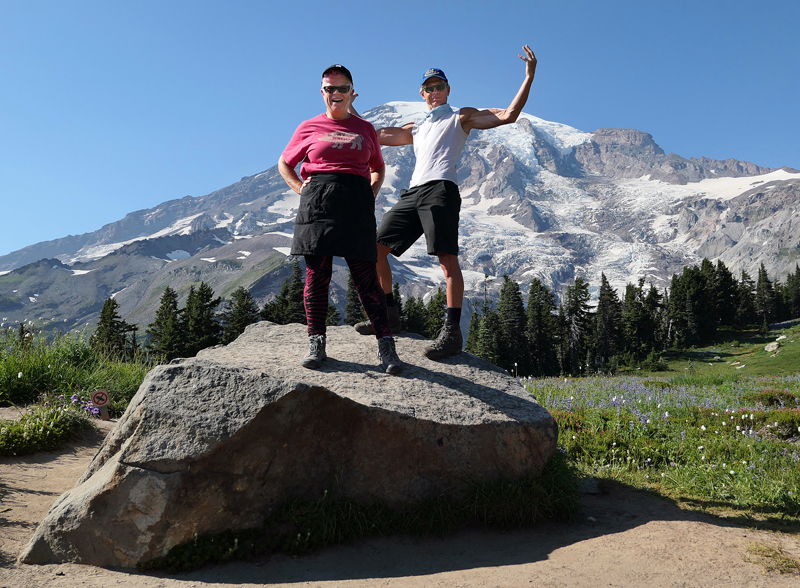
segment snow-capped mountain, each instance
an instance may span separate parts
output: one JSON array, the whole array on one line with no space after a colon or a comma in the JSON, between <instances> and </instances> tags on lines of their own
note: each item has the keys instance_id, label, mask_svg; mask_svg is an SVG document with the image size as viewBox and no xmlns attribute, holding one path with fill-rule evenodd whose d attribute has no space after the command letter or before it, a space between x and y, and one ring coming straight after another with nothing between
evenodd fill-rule
<instances>
[{"instance_id":1,"label":"snow-capped mountain","mask_svg":"<svg viewBox=\"0 0 800 588\"><path fill-rule=\"evenodd\" d=\"M471 133L458 164L462 200L460 238L467 297L482 297L485 275L498 278L505 273L522 284L523 293L534 276L559 293L579 274L598 288L602 271L618 289L643 277L661 287L684 266L706 258L723 260L734 273L746 269L752 276L763 261L771 276L784 278L800 257L800 172L788 168L770 169L734 160L721 161L665 154L649 134L629 129L602 129L589 133L523 113L515 124ZM152 317L164 284L181 287L203 279L223 296L241 284L252 289L261 302L281 284L285 273L274 273L286 260L299 196L287 188L275 166L206 196L169 201L153 209L137 211L92 233L39 243L0 258L0 319L17 320L51 315L70 324L93 319L106 296L115 295L127 320L146 324ZM444 283L441 271L421 240L392 265L404 294L421 295ZM415 160L412 147L384 147L387 175L375 208L378 219L398 199L400 190L408 186ZM364 114L376 127L397 126L422 118L426 108L423 102L390 102ZM335 279L334 299L341 298L342 274Z\"/></svg>"}]
</instances>

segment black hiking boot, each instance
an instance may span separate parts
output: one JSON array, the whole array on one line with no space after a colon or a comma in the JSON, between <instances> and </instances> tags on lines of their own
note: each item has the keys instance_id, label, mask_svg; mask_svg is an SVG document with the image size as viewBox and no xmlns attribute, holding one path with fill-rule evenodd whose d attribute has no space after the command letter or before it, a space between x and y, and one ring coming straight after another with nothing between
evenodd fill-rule
<instances>
[{"instance_id":1,"label":"black hiking boot","mask_svg":"<svg viewBox=\"0 0 800 588\"><path fill-rule=\"evenodd\" d=\"M427 358L435 360L443 359L461 352L463 345L463 339L460 326L455 323L445 322L442 328L435 339L424 349L423 353Z\"/></svg>"},{"instance_id":2,"label":"black hiking boot","mask_svg":"<svg viewBox=\"0 0 800 588\"><path fill-rule=\"evenodd\" d=\"M399 334L402 330L400 316L397 307L391 306L387 306L387 313L389 322L389 326L392 334ZM354 329L361 335L374 335L373 327L371 322L369 320L362 322L360 322L354 325Z\"/></svg>"},{"instance_id":3,"label":"black hiking boot","mask_svg":"<svg viewBox=\"0 0 800 588\"><path fill-rule=\"evenodd\" d=\"M383 367L385 368L385 372L389 374L399 374L402 370L402 364L397 354L394 339L391 337L385 337L378 340L378 358L381 362Z\"/></svg>"}]
</instances>

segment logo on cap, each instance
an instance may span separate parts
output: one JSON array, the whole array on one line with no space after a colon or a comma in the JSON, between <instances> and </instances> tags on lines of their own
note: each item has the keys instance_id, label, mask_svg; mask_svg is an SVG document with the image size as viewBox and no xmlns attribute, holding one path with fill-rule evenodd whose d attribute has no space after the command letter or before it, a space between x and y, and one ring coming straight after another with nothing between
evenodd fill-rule
<instances>
[{"instance_id":1,"label":"logo on cap","mask_svg":"<svg viewBox=\"0 0 800 588\"><path fill-rule=\"evenodd\" d=\"M441 69L435 68L431 68L426 71L423 75L421 80L421 84L424 84L427 79L431 77L438 77L446 82L448 81L444 73Z\"/></svg>"}]
</instances>

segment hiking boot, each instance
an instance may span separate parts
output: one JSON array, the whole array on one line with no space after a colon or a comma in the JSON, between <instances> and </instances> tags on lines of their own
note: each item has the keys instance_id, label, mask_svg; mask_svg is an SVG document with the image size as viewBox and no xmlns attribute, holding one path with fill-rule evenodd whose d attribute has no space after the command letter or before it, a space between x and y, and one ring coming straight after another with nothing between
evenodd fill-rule
<instances>
[{"instance_id":1,"label":"hiking boot","mask_svg":"<svg viewBox=\"0 0 800 588\"><path fill-rule=\"evenodd\" d=\"M326 336L324 335L317 334L309 336L309 352L302 360L302 366L311 369L318 369L323 361L327 358L326 351Z\"/></svg>"},{"instance_id":2,"label":"hiking boot","mask_svg":"<svg viewBox=\"0 0 800 588\"><path fill-rule=\"evenodd\" d=\"M390 330L392 334L399 334L402 330L400 316L397 307L391 306L387 306L387 312ZM374 335L374 331L371 322L369 320L362 322L360 322L354 325L354 329L361 335Z\"/></svg>"},{"instance_id":3,"label":"hiking boot","mask_svg":"<svg viewBox=\"0 0 800 588\"><path fill-rule=\"evenodd\" d=\"M445 322L434 341L424 349L423 353L427 358L435 360L443 359L450 356L462 352L463 339L459 324L454 323Z\"/></svg>"},{"instance_id":4,"label":"hiking boot","mask_svg":"<svg viewBox=\"0 0 800 588\"><path fill-rule=\"evenodd\" d=\"M395 344L394 338L390 337L385 337L378 340L378 358L385 368L385 372L389 374L399 374L402 370L402 364L397 354Z\"/></svg>"}]
</instances>

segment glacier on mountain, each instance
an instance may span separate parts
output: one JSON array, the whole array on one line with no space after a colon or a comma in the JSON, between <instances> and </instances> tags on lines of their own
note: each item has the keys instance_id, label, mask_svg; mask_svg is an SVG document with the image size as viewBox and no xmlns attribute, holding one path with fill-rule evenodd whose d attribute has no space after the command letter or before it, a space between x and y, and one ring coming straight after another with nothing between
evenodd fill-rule
<instances>
[{"instance_id":1,"label":"glacier on mountain","mask_svg":"<svg viewBox=\"0 0 800 588\"><path fill-rule=\"evenodd\" d=\"M471 133L459 161L458 176L462 199L459 255L468 303L484 296L484 287L495 297L505 274L519 282L525 295L532 279L539 279L559 297L576 276L585 278L596 292L603 273L618 291L643 277L663 290L673 274L705 257L722 260L737 275L743 269L754 275L762 262L772 277L783 277L800 258L800 171L762 168L747 162L682 157L664 153L649 134L629 129L600 129L590 133L523 113L515 124ZM36 244L0 258L0 307L4 314L16 313L21 317L58 305L61 319L88 321L98 313L104 299L114 291L124 317L148 324L165 285L188 285L204 279L223 297L240 285L251 288L260 304L281 288L300 196L286 187L275 166L210 194L167 201L149 210L137 211L92 233ZM423 238L398 259L390 259L403 295L423 296L445 283L436 258L427 254ZM395 203L410 180L415 160L412 146L383 148L387 175L376 202L377 220ZM363 113L376 127L397 126L420 119L427 112L424 102L390 102ZM331 298L342 306L347 267L336 262ZM24 274L9 276L27 264L35 267ZM61 275L81 276L62 281Z\"/></svg>"}]
</instances>

